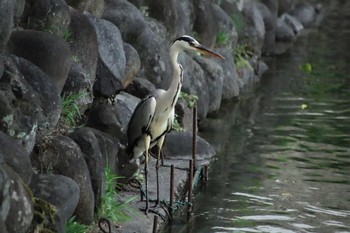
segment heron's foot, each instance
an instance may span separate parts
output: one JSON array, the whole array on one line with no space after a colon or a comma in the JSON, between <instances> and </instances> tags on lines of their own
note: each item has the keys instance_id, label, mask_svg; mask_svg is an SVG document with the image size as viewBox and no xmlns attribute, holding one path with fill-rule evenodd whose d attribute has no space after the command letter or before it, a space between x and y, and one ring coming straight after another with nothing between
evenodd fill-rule
<instances>
[{"instance_id":1,"label":"heron's foot","mask_svg":"<svg viewBox=\"0 0 350 233\"><path fill-rule=\"evenodd\" d=\"M166 219L165 215L169 215L166 209L165 210L161 204L158 204L158 205L148 208L140 208L140 210L144 212L146 216L147 215L150 213L157 215L164 221L166 221ZM164 211L162 215L162 213L161 209L162 210Z\"/></svg>"},{"instance_id":2,"label":"heron's foot","mask_svg":"<svg viewBox=\"0 0 350 233\"><path fill-rule=\"evenodd\" d=\"M145 213L145 215L148 215L149 211L150 213L150 208L148 207L144 208L140 208L140 212L141 211Z\"/></svg>"}]
</instances>

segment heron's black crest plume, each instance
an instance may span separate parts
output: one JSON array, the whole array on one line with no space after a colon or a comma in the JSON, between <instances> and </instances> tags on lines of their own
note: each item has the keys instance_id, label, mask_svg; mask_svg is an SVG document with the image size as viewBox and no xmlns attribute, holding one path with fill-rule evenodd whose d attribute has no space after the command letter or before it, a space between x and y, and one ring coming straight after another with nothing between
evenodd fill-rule
<instances>
[{"instance_id":1,"label":"heron's black crest plume","mask_svg":"<svg viewBox=\"0 0 350 233\"><path fill-rule=\"evenodd\" d=\"M186 35L179 37L172 42L175 43L177 41L182 41L180 40L184 41L189 42L187 43L191 44L196 42L196 40L189 36Z\"/></svg>"}]
</instances>

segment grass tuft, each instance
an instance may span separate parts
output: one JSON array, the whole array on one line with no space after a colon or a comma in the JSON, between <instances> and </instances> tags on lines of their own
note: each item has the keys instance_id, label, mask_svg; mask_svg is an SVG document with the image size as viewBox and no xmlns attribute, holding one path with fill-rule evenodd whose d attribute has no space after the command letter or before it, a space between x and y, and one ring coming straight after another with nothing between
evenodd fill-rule
<instances>
[{"instance_id":1,"label":"grass tuft","mask_svg":"<svg viewBox=\"0 0 350 233\"><path fill-rule=\"evenodd\" d=\"M80 112L79 108L77 104L77 100L84 95L86 94L82 93L79 93L77 94L67 95L63 95L61 104L61 108L60 125L70 128L73 127L78 127L82 116Z\"/></svg>"},{"instance_id":2,"label":"grass tuft","mask_svg":"<svg viewBox=\"0 0 350 233\"><path fill-rule=\"evenodd\" d=\"M72 216L67 222L65 225L64 232L67 233L86 233L88 231L89 227L89 226L82 224L76 222L75 220L75 216Z\"/></svg>"},{"instance_id":3,"label":"grass tuft","mask_svg":"<svg viewBox=\"0 0 350 233\"><path fill-rule=\"evenodd\" d=\"M107 218L112 221L116 222L121 222L129 220L130 218L128 214L135 211L127 204L134 200L137 196L131 198L123 202L119 202L116 200L117 196L116 187L118 187L117 181L120 177L114 174L110 168L106 167L104 171L106 186L106 190L105 194L101 197L101 204L98 213L99 218Z\"/></svg>"}]
</instances>

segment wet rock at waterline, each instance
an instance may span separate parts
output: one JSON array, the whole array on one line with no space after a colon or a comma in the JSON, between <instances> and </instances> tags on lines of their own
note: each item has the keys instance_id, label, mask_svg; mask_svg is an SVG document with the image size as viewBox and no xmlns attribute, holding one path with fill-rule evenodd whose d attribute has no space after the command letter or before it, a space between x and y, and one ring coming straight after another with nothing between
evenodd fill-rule
<instances>
[{"instance_id":1,"label":"wet rock at waterline","mask_svg":"<svg viewBox=\"0 0 350 233\"><path fill-rule=\"evenodd\" d=\"M221 61L220 64L221 69L222 67L223 75L223 80L222 99L224 100L231 99L238 96L240 92L240 83L238 74L231 48L222 48L218 50L221 55L225 57L225 60Z\"/></svg>"},{"instance_id":2,"label":"wet rock at waterline","mask_svg":"<svg viewBox=\"0 0 350 233\"><path fill-rule=\"evenodd\" d=\"M0 198L1 202L0 209L0 222L1 232L6 232L10 233L14 232L19 233L26 233L32 221L34 212L32 202L30 195L24 185L22 180L18 174L12 170L12 168L5 164L0 163Z\"/></svg>"},{"instance_id":3,"label":"wet rock at waterline","mask_svg":"<svg viewBox=\"0 0 350 233\"><path fill-rule=\"evenodd\" d=\"M223 81L224 77L223 74L223 70L221 66L221 61L219 61L213 58L209 59L207 59L197 56L194 57L194 58L196 62L200 65L204 72L204 76L206 77L206 81L208 88L208 112L213 112L217 111L220 107L223 94Z\"/></svg>"},{"instance_id":4,"label":"wet rock at waterline","mask_svg":"<svg viewBox=\"0 0 350 233\"><path fill-rule=\"evenodd\" d=\"M21 178L23 183L27 184L30 183L33 171L32 170L31 162L29 156L29 155L24 149L22 146L18 145L18 142L1 131L0 132L0 164L4 163L11 167Z\"/></svg>"},{"instance_id":5,"label":"wet rock at waterline","mask_svg":"<svg viewBox=\"0 0 350 233\"><path fill-rule=\"evenodd\" d=\"M31 157L33 166L38 170L44 172L49 172L66 176L71 178L78 183L80 190L80 199L74 213L78 222L85 224L91 224L93 220L94 214L95 200L88 166L84 157L84 155L80 148L72 139L65 136L59 135L42 145L37 153L33 153Z\"/></svg>"},{"instance_id":6,"label":"wet rock at waterline","mask_svg":"<svg viewBox=\"0 0 350 233\"><path fill-rule=\"evenodd\" d=\"M60 94L62 89L67 78L70 66L71 53L67 43L62 39L51 34L47 32L38 31L30 30L24 30L22 31L14 31L11 35L7 48L9 53L13 53L17 56L25 58L33 63L41 69L51 78L57 89Z\"/></svg>"},{"instance_id":7,"label":"wet rock at waterline","mask_svg":"<svg viewBox=\"0 0 350 233\"><path fill-rule=\"evenodd\" d=\"M170 159L180 159L187 160L192 158L192 133L188 132L170 132L167 136L164 144L163 151L165 158ZM196 159L201 160L207 160L213 157L216 153L214 148L204 139L197 135L197 147Z\"/></svg>"},{"instance_id":8,"label":"wet rock at waterline","mask_svg":"<svg viewBox=\"0 0 350 233\"><path fill-rule=\"evenodd\" d=\"M54 225L52 226L57 233L63 233L65 224L73 214L79 200L79 196L80 190L78 184L72 179L66 176L51 174L35 174L31 182L30 187L34 196L43 200L49 203L55 207Z\"/></svg>"}]
</instances>

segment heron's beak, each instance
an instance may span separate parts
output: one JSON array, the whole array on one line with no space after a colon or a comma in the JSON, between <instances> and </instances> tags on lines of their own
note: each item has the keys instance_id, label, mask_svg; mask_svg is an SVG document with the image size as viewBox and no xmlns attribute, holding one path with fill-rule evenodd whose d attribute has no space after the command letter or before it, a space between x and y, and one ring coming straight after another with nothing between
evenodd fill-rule
<instances>
[{"instance_id":1,"label":"heron's beak","mask_svg":"<svg viewBox=\"0 0 350 233\"><path fill-rule=\"evenodd\" d=\"M199 53L200 53L211 56L224 60L225 58L222 56L210 50L204 46L202 45L196 45L196 47L195 47Z\"/></svg>"}]
</instances>

